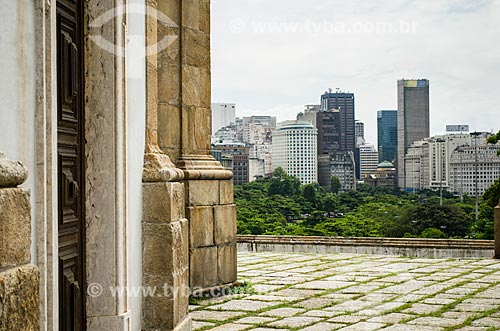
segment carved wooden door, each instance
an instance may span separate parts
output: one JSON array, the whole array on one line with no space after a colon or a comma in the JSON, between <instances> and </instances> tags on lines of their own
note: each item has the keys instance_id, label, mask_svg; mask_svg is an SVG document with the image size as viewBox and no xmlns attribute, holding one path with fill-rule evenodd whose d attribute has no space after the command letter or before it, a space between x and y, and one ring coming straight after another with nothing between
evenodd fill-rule
<instances>
[{"instance_id":1,"label":"carved wooden door","mask_svg":"<svg viewBox=\"0 0 500 331\"><path fill-rule=\"evenodd\" d=\"M84 118L83 95L84 91L83 70L83 0L56 0L57 70L57 148L58 170L58 220L59 304L59 331L80 331L85 330L85 272L84 263L85 259L84 248L85 228L84 207Z\"/></svg>"}]
</instances>

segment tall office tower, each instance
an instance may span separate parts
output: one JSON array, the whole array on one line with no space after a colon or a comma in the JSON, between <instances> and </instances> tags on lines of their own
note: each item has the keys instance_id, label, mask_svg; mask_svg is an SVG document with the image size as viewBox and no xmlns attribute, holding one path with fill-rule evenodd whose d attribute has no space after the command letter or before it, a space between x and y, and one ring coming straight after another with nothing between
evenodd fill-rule
<instances>
[{"instance_id":1,"label":"tall office tower","mask_svg":"<svg viewBox=\"0 0 500 331\"><path fill-rule=\"evenodd\" d=\"M364 123L358 120L356 120L355 123L355 145L358 146L359 146L365 143L364 128Z\"/></svg>"},{"instance_id":2,"label":"tall office tower","mask_svg":"<svg viewBox=\"0 0 500 331\"><path fill-rule=\"evenodd\" d=\"M235 111L236 105L228 103L211 103L212 123L212 136L216 134L217 131L223 127L230 125L230 123L235 122Z\"/></svg>"},{"instance_id":3,"label":"tall office tower","mask_svg":"<svg viewBox=\"0 0 500 331\"><path fill-rule=\"evenodd\" d=\"M273 133L272 140L272 164L273 170L278 167L282 167L286 173L299 178L303 184L317 182L317 129L308 121L286 121L279 124Z\"/></svg>"},{"instance_id":4,"label":"tall office tower","mask_svg":"<svg viewBox=\"0 0 500 331\"><path fill-rule=\"evenodd\" d=\"M398 185L400 188L404 188L406 175L405 170L405 155L410 145L414 142L430 136L429 95L429 81L425 79L413 80L407 80L403 79L398 81L398 139L397 155Z\"/></svg>"},{"instance_id":5,"label":"tall office tower","mask_svg":"<svg viewBox=\"0 0 500 331\"><path fill-rule=\"evenodd\" d=\"M380 162L388 161L393 163L396 159L397 143L398 139L397 124L397 110L381 110L377 112L378 145L379 161Z\"/></svg>"},{"instance_id":6,"label":"tall office tower","mask_svg":"<svg viewBox=\"0 0 500 331\"><path fill-rule=\"evenodd\" d=\"M378 160L378 153L374 146L368 144L364 144L359 146L360 164L360 179L363 179L368 173L373 172L377 169L379 163Z\"/></svg>"},{"instance_id":7,"label":"tall office tower","mask_svg":"<svg viewBox=\"0 0 500 331\"><path fill-rule=\"evenodd\" d=\"M327 111L337 109L340 111L340 136L339 147L340 151L354 151L355 147L355 99L353 93L346 93L338 91L334 92L330 91L324 93L321 97L321 111Z\"/></svg>"},{"instance_id":8,"label":"tall office tower","mask_svg":"<svg viewBox=\"0 0 500 331\"><path fill-rule=\"evenodd\" d=\"M340 141L341 137L340 130L340 111L333 109L335 110L316 112L316 127L318 130L318 153L319 155L336 151L340 151Z\"/></svg>"}]
</instances>

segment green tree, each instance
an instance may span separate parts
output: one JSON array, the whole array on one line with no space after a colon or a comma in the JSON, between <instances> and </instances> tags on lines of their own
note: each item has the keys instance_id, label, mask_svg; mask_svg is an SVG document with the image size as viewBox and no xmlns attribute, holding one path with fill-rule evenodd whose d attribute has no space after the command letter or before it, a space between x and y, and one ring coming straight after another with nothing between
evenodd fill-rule
<instances>
[{"instance_id":1,"label":"green tree","mask_svg":"<svg viewBox=\"0 0 500 331\"><path fill-rule=\"evenodd\" d=\"M330 192L333 193L338 194L341 188L341 183L338 177L334 176L332 176L330 180Z\"/></svg>"},{"instance_id":2,"label":"green tree","mask_svg":"<svg viewBox=\"0 0 500 331\"><path fill-rule=\"evenodd\" d=\"M300 185L301 187L300 181L297 177L289 176L280 166L274 170L272 175L269 181L268 192L269 195L273 195L276 194L286 196L292 196L296 195L300 193Z\"/></svg>"},{"instance_id":3,"label":"green tree","mask_svg":"<svg viewBox=\"0 0 500 331\"><path fill-rule=\"evenodd\" d=\"M316 205L317 202L318 188L316 185L312 184L307 184L303 186L303 197L309 202L314 205Z\"/></svg>"},{"instance_id":4,"label":"green tree","mask_svg":"<svg viewBox=\"0 0 500 331\"><path fill-rule=\"evenodd\" d=\"M455 206L423 205L418 205L407 211L409 212L404 216L412 223L417 235L421 234L426 228L435 228L440 229L450 237L464 237L468 235L470 225L469 218L463 211L463 210Z\"/></svg>"},{"instance_id":5,"label":"green tree","mask_svg":"<svg viewBox=\"0 0 500 331\"><path fill-rule=\"evenodd\" d=\"M497 134L493 135L488 138L488 143L491 144L497 144L500 140L500 130ZM500 148L497 153L500 157Z\"/></svg>"},{"instance_id":6,"label":"green tree","mask_svg":"<svg viewBox=\"0 0 500 331\"><path fill-rule=\"evenodd\" d=\"M483 195L483 198L486 203L490 206L494 208L496 206L497 206L500 200L500 178L493 183L493 185L488 188Z\"/></svg>"},{"instance_id":7,"label":"green tree","mask_svg":"<svg viewBox=\"0 0 500 331\"><path fill-rule=\"evenodd\" d=\"M424 230L420 236L422 238L440 239L444 239L448 238L448 235L442 231L438 229L434 228L428 228Z\"/></svg>"}]
</instances>

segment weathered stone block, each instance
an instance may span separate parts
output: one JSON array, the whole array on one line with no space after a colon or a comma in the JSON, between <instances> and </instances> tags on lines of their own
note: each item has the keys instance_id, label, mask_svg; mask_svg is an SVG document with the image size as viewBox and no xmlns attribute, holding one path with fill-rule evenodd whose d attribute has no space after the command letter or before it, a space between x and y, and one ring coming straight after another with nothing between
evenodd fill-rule
<instances>
[{"instance_id":1,"label":"weathered stone block","mask_svg":"<svg viewBox=\"0 0 500 331\"><path fill-rule=\"evenodd\" d=\"M164 14L172 20L175 24L180 25L181 23L181 17L180 12L181 6L180 4L181 0L171 0L167 1L147 0L149 1L153 1L156 5L156 9Z\"/></svg>"},{"instance_id":2,"label":"weathered stone block","mask_svg":"<svg viewBox=\"0 0 500 331\"><path fill-rule=\"evenodd\" d=\"M210 108L202 108L195 106L184 106L182 113L182 128L183 150L183 155L209 154L210 148L211 121L210 116Z\"/></svg>"},{"instance_id":3,"label":"weathered stone block","mask_svg":"<svg viewBox=\"0 0 500 331\"><path fill-rule=\"evenodd\" d=\"M187 216L189 220L190 236L190 248L196 248L210 246L214 246L214 221L213 208L210 206L203 207L187 207Z\"/></svg>"},{"instance_id":4,"label":"weathered stone block","mask_svg":"<svg viewBox=\"0 0 500 331\"><path fill-rule=\"evenodd\" d=\"M184 0L183 3L182 19L183 27L197 30L199 29L200 15L200 0Z\"/></svg>"},{"instance_id":5,"label":"weathered stone block","mask_svg":"<svg viewBox=\"0 0 500 331\"><path fill-rule=\"evenodd\" d=\"M179 150L181 138L181 130L179 126L169 126L163 124L172 123L177 123L180 119L180 108L177 106L165 104L158 104L158 121L162 124L158 129L158 136L160 148L165 152L170 150L175 149ZM172 162L176 162L177 158L173 157L169 152L168 154L171 158Z\"/></svg>"},{"instance_id":6,"label":"weathered stone block","mask_svg":"<svg viewBox=\"0 0 500 331\"><path fill-rule=\"evenodd\" d=\"M214 207L215 234L215 241L216 245L218 245L236 242L236 205L220 205Z\"/></svg>"},{"instance_id":7,"label":"weathered stone block","mask_svg":"<svg viewBox=\"0 0 500 331\"><path fill-rule=\"evenodd\" d=\"M147 285L150 285L150 281L154 280L156 275L165 275L165 277L169 274L173 267L173 256L172 251L173 247L171 222L162 224L158 223L143 223L142 229L143 231L143 272L144 280ZM169 278L166 282L172 282L172 279Z\"/></svg>"},{"instance_id":8,"label":"weathered stone block","mask_svg":"<svg viewBox=\"0 0 500 331\"><path fill-rule=\"evenodd\" d=\"M150 296L144 297L143 302L142 313L143 317L142 328L144 330L155 330L164 331L171 330L175 327L174 314L175 314L174 310L174 300L171 298L165 296L161 295Z\"/></svg>"},{"instance_id":9,"label":"weathered stone block","mask_svg":"<svg viewBox=\"0 0 500 331\"><path fill-rule=\"evenodd\" d=\"M210 21L211 17L210 12L210 0L199 0L200 16L199 14L200 19L199 28L202 31L206 33L210 33Z\"/></svg>"},{"instance_id":10,"label":"weathered stone block","mask_svg":"<svg viewBox=\"0 0 500 331\"><path fill-rule=\"evenodd\" d=\"M228 204L232 204L234 201L234 194L233 181L231 180L221 180L220 183L220 204L223 205Z\"/></svg>"},{"instance_id":11,"label":"weathered stone block","mask_svg":"<svg viewBox=\"0 0 500 331\"><path fill-rule=\"evenodd\" d=\"M179 60L172 58L174 56L169 56L170 53L162 54L165 52L170 51L170 47L159 55L158 64L158 79L161 83L161 88L158 89L158 102L173 105L179 105L180 101L180 73ZM160 124L159 128L157 129L162 130L161 119L158 119ZM172 128L172 126L168 126L166 127Z\"/></svg>"},{"instance_id":12,"label":"weathered stone block","mask_svg":"<svg viewBox=\"0 0 500 331\"><path fill-rule=\"evenodd\" d=\"M145 295L143 299L143 330L172 330L187 314L189 291L189 275L188 222L185 218L171 223L143 223L143 242L144 247L143 258L143 287L155 290L154 295Z\"/></svg>"},{"instance_id":13,"label":"weathered stone block","mask_svg":"<svg viewBox=\"0 0 500 331\"><path fill-rule=\"evenodd\" d=\"M6 188L0 190L0 267L11 266L15 265L26 264L30 262L31 228L31 208L29 198L29 190L18 188Z\"/></svg>"},{"instance_id":14,"label":"weathered stone block","mask_svg":"<svg viewBox=\"0 0 500 331\"><path fill-rule=\"evenodd\" d=\"M182 183L176 182L158 182L154 183L143 183L143 220L146 222L169 222L178 220L184 217L184 187Z\"/></svg>"},{"instance_id":15,"label":"weathered stone block","mask_svg":"<svg viewBox=\"0 0 500 331\"><path fill-rule=\"evenodd\" d=\"M191 180L185 182L186 201L189 206L208 206L217 205L219 202L219 182L216 180Z\"/></svg>"},{"instance_id":16,"label":"weathered stone block","mask_svg":"<svg viewBox=\"0 0 500 331\"><path fill-rule=\"evenodd\" d=\"M182 78L183 76L182 85L182 103L186 106L202 107L201 106L200 90L201 84L201 78L200 69L201 68L189 65L184 65L182 68ZM187 125L192 125L195 123L187 123Z\"/></svg>"},{"instance_id":17,"label":"weathered stone block","mask_svg":"<svg viewBox=\"0 0 500 331\"><path fill-rule=\"evenodd\" d=\"M0 331L12 330L21 331L30 331L39 330L39 326L40 318L39 313L40 309L39 290L39 273L37 267L32 265L23 265L23 266L10 269L0 272Z\"/></svg>"},{"instance_id":18,"label":"weathered stone block","mask_svg":"<svg viewBox=\"0 0 500 331\"><path fill-rule=\"evenodd\" d=\"M212 286L217 283L217 268L214 267L217 265L217 247L208 247L206 248L198 248L191 250L190 261L190 287L192 288L199 287L204 288Z\"/></svg>"},{"instance_id":19,"label":"weathered stone block","mask_svg":"<svg viewBox=\"0 0 500 331\"><path fill-rule=\"evenodd\" d=\"M237 253L236 244L230 244L232 245L222 246L218 247L218 261L217 265L218 273L218 279L219 283L224 284L235 282L237 279Z\"/></svg>"},{"instance_id":20,"label":"weathered stone block","mask_svg":"<svg viewBox=\"0 0 500 331\"><path fill-rule=\"evenodd\" d=\"M145 279L152 276L151 280L158 275L166 277L165 282L173 283L172 275L186 269L188 264L188 227L187 220L184 219L179 221L170 223L143 223L143 274Z\"/></svg>"},{"instance_id":21,"label":"weathered stone block","mask_svg":"<svg viewBox=\"0 0 500 331\"><path fill-rule=\"evenodd\" d=\"M183 47L183 64L193 66L195 67L208 69L210 66L210 35L207 33L192 29L184 28L182 37Z\"/></svg>"},{"instance_id":22,"label":"weathered stone block","mask_svg":"<svg viewBox=\"0 0 500 331\"><path fill-rule=\"evenodd\" d=\"M201 79L200 77L201 82L200 91L200 98L201 107L205 109L208 113L208 128L211 132L211 123L210 119L211 111L210 112L211 106L211 73L209 68L204 68L200 70Z\"/></svg>"}]
</instances>

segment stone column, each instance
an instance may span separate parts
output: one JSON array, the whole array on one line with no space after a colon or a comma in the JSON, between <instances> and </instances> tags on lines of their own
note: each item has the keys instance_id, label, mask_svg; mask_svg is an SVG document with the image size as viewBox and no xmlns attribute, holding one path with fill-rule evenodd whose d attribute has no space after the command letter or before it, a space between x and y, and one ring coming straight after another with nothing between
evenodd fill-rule
<instances>
[{"instance_id":1,"label":"stone column","mask_svg":"<svg viewBox=\"0 0 500 331\"><path fill-rule=\"evenodd\" d=\"M211 80L210 57L210 1L182 0L181 12L182 24L180 28L180 48L181 82L180 86L181 126L181 150L177 165L180 169L184 170L186 191L186 213L190 223L190 286L194 288L207 288L236 282L236 208L233 202L232 172L225 169L210 154L211 140Z\"/></svg>"},{"instance_id":2,"label":"stone column","mask_svg":"<svg viewBox=\"0 0 500 331\"><path fill-rule=\"evenodd\" d=\"M166 49L158 53L157 62L158 92L158 143L161 149L167 153L178 168L183 170L186 201L186 216L189 220L190 276L190 287L205 288L228 284L236 281L236 208L233 202L232 172L226 170L210 155L211 115L210 38L210 0L190 0L176 1L158 0L158 10L173 21L172 27L158 24L156 40L161 40L169 36L175 36L176 40Z\"/></svg>"},{"instance_id":3,"label":"stone column","mask_svg":"<svg viewBox=\"0 0 500 331\"><path fill-rule=\"evenodd\" d=\"M500 259L500 200L499 203L495 208L494 211L494 230L495 250L495 257L496 259Z\"/></svg>"},{"instance_id":4,"label":"stone column","mask_svg":"<svg viewBox=\"0 0 500 331\"><path fill-rule=\"evenodd\" d=\"M30 191L19 187L27 178L27 168L19 162L6 159L4 155L0 152L0 330L39 330L40 316L39 277L38 267L30 264L31 230L31 218Z\"/></svg>"},{"instance_id":5,"label":"stone column","mask_svg":"<svg viewBox=\"0 0 500 331\"><path fill-rule=\"evenodd\" d=\"M193 328L188 314L189 286L189 266L188 221L185 217L184 204L184 185L181 181L184 176L183 171L175 167L168 155L163 152L158 145L158 54L157 50L149 53L146 59L146 140L143 176L143 220L142 224L143 254L143 285L146 290L155 291L155 295L144 295L142 309L142 331L188 331ZM147 46L150 50L157 45L158 37L158 22L156 1L148 1L148 14L146 18L146 38Z\"/></svg>"}]
</instances>

